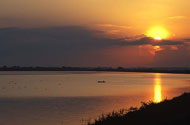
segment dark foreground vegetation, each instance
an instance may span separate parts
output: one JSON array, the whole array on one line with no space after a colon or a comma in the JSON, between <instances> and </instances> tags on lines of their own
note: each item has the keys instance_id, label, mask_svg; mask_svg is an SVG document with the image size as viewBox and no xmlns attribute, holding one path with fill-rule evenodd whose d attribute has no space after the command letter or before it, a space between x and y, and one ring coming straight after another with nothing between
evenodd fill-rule
<instances>
[{"instance_id":1,"label":"dark foreground vegetation","mask_svg":"<svg viewBox=\"0 0 190 125\"><path fill-rule=\"evenodd\" d=\"M171 100L166 100L160 103L151 103L153 102L146 103L142 103L142 106L139 108L130 108L126 113L125 110L121 110L120 112L113 112L109 114L105 115L103 115L99 118L93 123L89 123L89 125L190 125L190 93L184 93L184 94Z\"/></svg>"},{"instance_id":2,"label":"dark foreground vegetation","mask_svg":"<svg viewBox=\"0 0 190 125\"><path fill-rule=\"evenodd\" d=\"M151 68L128 68L120 67L116 68L108 67L64 67L66 66L60 67L28 67L12 66L11 67L5 66L1 66L0 69L0 71L106 71L123 72L143 72L160 73L183 73L190 74L190 67L167 67Z\"/></svg>"}]
</instances>

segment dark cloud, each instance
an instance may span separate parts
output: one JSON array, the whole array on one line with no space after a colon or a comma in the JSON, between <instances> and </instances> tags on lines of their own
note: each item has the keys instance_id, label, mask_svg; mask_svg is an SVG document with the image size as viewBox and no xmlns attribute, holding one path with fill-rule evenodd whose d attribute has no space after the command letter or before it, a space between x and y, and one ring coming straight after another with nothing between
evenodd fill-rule
<instances>
[{"instance_id":1,"label":"dark cloud","mask_svg":"<svg viewBox=\"0 0 190 125\"><path fill-rule=\"evenodd\" d=\"M148 45L154 43L152 41L154 40L148 37L144 37L136 40L126 40L124 39L118 42L119 45L126 46L131 46L144 45Z\"/></svg>"},{"instance_id":2,"label":"dark cloud","mask_svg":"<svg viewBox=\"0 0 190 125\"><path fill-rule=\"evenodd\" d=\"M162 40L159 42L155 42L151 44L154 45L161 45L159 46L164 45L183 45L185 43L182 41L178 41L166 40Z\"/></svg>"},{"instance_id":3,"label":"dark cloud","mask_svg":"<svg viewBox=\"0 0 190 125\"><path fill-rule=\"evenodd\" d=\"M178 46L178 50L167 49L161 50L163 51L158 51L155 56L154 63L155 66L160 67L160 66L163 67L190 67L190 47L184 46Z\"/></svg>"},{"instance_id":4,"label":"dark cloud","mask_svg":"<svg viewBox=\"0 0 190 125\"><path fill-rule=\"evenodd\" d=\"M0 49L0 56L1 60L0 65L6 65L4 64L13 65L72 65L79 66L81 65L92 64L98 60L98 59L102 59L103 62L107 59L101 55L102 50L115 46L128 46L151 45L155 46L156 45L162 45L160 46L169 45L183 45L185 41L174 41L166 40L156 41L152 38L143 36L144 37L138 38L130 39L126 37L126 38L115 39L111 38L102 37L102 35L97 35L103 33L100 31L92 30L84 27L76 26L69 26L65 27L40 28L21 29L23 28L0 28L0 40L1 44Z\"/></svg>"},{"instance_id":5,"label":"dark cloud","mask_svg":"<svg viewBox=\"0 0 190 125\"><path fill-rule=\"evenodd\" d=\"M189 42L190 42L190 38L186 38L188 39L184 39L184 41Z\"/></svg>"},{"instance_id":6,"label":"dark cloud","mask_svg":"<svg viewBox=\"0 0 190 125\"><path fill-rule=\"evenodd\" d=\"M86 55L95 51L102 49L112 43L114 40L98 37L95 34L99 33L99 31L91 30L83 27L73 26L68 27L64 27L42 28L25 29L15 28L4 28L0 29L0 39L1 43L0 50L1 65L7 64L14 65L76 65L80 64L83 55Z\"/></svg>"},{"instance_id":7,"label":"dark cloud","mask_svg":"<svg viewBox=\"0 0 190 125\"><path fill-rule=\"evenodd\" d=\"M159 40L155 40L152 38L148 37L144 37L136 40L123 40L119 42L121 46L122 45L130 46L134 46L138 45L136 46L141 45L151 45L155 46L160 45L158 46L171 45L183 45L185 41L179 41L165 40L161 40L157 41Z\"/></svg>"}]
</instances>

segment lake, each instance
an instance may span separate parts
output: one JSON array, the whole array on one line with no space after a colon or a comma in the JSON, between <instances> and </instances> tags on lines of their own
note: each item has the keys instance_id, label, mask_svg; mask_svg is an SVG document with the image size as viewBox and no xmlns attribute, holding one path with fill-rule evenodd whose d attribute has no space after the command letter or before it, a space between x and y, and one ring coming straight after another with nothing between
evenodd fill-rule
<instances>
[{"instance_id":1,"label":"lake","mask_svg":"<svg viewBox=\"0 0 190 125\"><path fill-rule=\"evenodd\" d=\"M5 125L87 125L87 121L93 120L102 114L114 111L117 111L122 108L128 108L131 106L140 106L142 101L146 102L150 101L159 102L165 99L170 99L185 92L190 92L190 75L186 74L177 74L155 73L138 73L116 72L54 72L50 71L46 72L18 72L0 72L0 124Z\"/></svg>"}]
</instances>

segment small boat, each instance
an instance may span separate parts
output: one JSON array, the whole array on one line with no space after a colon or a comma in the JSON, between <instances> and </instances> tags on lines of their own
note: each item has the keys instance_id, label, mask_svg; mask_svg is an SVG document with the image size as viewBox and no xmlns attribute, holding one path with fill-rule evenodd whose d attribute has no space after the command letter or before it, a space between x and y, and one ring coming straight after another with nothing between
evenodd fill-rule
<instances>
[{"instance_id":1,"label":"small boat","mask_svg":"<svg viewBox=\"0 0 190 125\"><path fill-rule=\"evenodd\" d=\"M106 81L102 80L100 81L97 82L99 83L106 83Z\"/></svg>"}]
</instances>

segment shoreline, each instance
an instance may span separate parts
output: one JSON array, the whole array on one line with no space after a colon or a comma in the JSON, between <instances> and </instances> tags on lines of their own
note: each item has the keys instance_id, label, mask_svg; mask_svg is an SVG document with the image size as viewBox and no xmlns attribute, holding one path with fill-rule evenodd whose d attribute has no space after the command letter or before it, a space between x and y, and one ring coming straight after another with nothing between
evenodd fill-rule
<instances>
[{"instance_id":1,"label":"shoreline","mask_svg":"<svg viewBox=\"0 0 190 125\"><path fill-rule=\"evenodd\" d=\"M114 72L129 73L159 73L174 74L190 74L190 70L184 71L179 70L173 71L168 71L164 70L160 71L135 71L137 70L133 71L126 71L110 70L0 70L0 72L36 72L34 71L41 72Z\"/></svg>"},{"instance_id":2,"label":"shoreline","mask_svg":"<svg viewBox=\"0 0 190 125\"><path fill-rule=\"evenodd\" d=\"M166 125L170 124L181 125L189 125L190 121L190 93L185 93L180 96L174 98L170 100L165 100L159 103L150 102L146 103L142 102L142 106L140 108L134 107L128 108L126 113L124 109L122 109L118 112L114 112L104 115L101 116L93 122L89 122L88 125L136 125Z\"/></svg>"}]
</instances>

